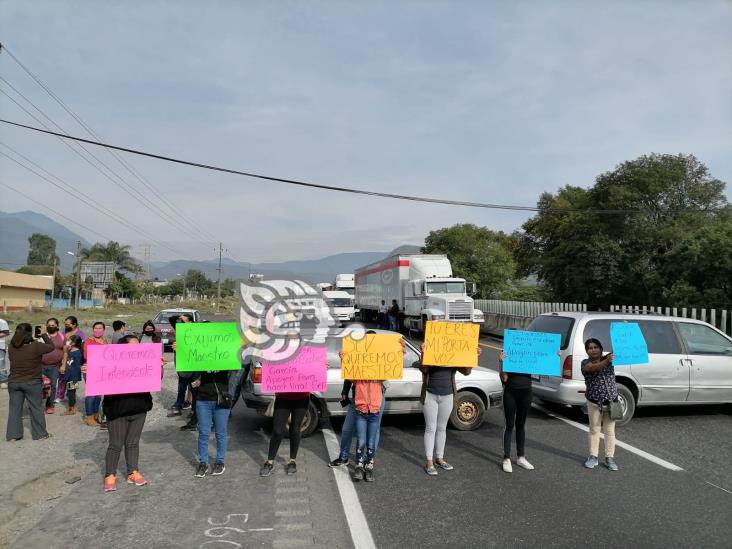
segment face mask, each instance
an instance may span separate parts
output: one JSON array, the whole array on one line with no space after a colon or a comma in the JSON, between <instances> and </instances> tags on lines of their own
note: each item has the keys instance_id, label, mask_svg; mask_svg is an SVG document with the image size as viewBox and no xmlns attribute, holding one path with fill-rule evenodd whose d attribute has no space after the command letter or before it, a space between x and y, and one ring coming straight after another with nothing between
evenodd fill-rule
<instances>
[{"instance_id":1,"label":"face mask","mask_svg":"<svg viewBox=\"0 0 732 549\"><path fill-rule=\"evenodd\" d=\"M104 334L104 329L94 329L93 332L93 336L97 338L99 338L103 336Z\"/></svg>"},{"instance_id":2,"label":"face mask","mask_svg":"<svg viewBox=\"0 0 732 549\"><path fill-rule=\"evenodd\" d=\"M72 331L72 327L69 325L65 325L64 327L66 332L70 332Z\"/></svg>"},{"instance_id":3,"label":"face mask","mask_svg":"<svg viewBox=\"0 0 732 549\"><path fill-rule=\"evenodd\" d=\"M144 334L147 335L153 335L154 333L154 331L145 331Z\"/></svg>"},{"instance_id":4,"label":"face mask","mask_svg":"<svg viewBox=\"0 0 732 549\"><path fill-rule=\"evenodd\" d=\"M54 334L58 331L58 327L54 326L47 326L46 331L50 334Z\"/></svg>"}]
</instances>

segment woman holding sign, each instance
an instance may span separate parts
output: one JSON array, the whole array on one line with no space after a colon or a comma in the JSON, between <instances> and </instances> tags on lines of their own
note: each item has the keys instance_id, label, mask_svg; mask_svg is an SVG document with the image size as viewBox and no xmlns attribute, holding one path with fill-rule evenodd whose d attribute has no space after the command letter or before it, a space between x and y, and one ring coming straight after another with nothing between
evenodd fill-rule
<instances>
[{"instance_id":1,"label":"woman holding sign","mask_svg":"<svg viewBox=\"0 0 732 549\"><path fill-rule=\"evenodd\" d=\"M286 472L289 476L297 472L296 460L301 438L301 427L309 406L310 398L310 392L284 392L275 394L273 425L273 430L270 440L268 456L260 471L260 476L268 476L272 473L274 460L277 455L278 450L285 433L288 418L290 418L289 434L290 458L286 467Z\"/></svg>"},{"instance_id":2,"label":"woman holding sign","mask_svg":"<svg viewBox=\"0 0 732 549\"><path fill-rule=\"evenodd\" d=\"M507 372L503 372L503 362L507 356L505 352L501 352L500 359L500 377L504 388L503 397L503 406L505 425L503 438L504 450L504 456L502 467L505 473L512 473L511 454L511 445L514 428L516 433L517 465L527 470L533 470L534 466L525 458L525 426L532 400L532 387L530 374Z\"/></svg>"},{"instance_id":3,"label":"woman holding sign","mask_svg":"<svg viewBox=\"0 0 732 549\"><path fill-rule=\"evenodd\" d=\"M618 393L612 361L615 356L611 353L603 357L603 348L601 342L594 337L585 341L585 348L589 358L585 359L581 362L581 371L585 378L587 406L589 421L589 437L590 455L584 463L585 468L594 469L598 464L600 430L604 434L605 446L605 466L612 471L617 471L618 467L614 459L615 439L615 420L611 419L608 407L611 402L618 400Z\"/></svg>"},{"instance_id":4,"label":"woman holding sign","mask_svg":"<svg viewBox=\"0 0 732 549\"><path fill-rule=\"evenodd\" d=\"M109 436L109 442L105 460L106 471L104 481L104 492L116 491L116 475L122 447L124 447L128 483L138 486L146 486L148 482L139 471L139 443L147 413L153 406L152 395L148 392L108 395L104 397L103 408L106 417ZM119 344L139 344L138 338L133 335L126 335L119 340Z\"/></svg>"},{"instance_id":5,"label":"woman holding sign","mask_svg":"<svg viewBox=\"0 0 732 549\"><path fill-rule=\"evenodd\" d=\"M84 363L81 369L85 382L86 378L87 367L86 362L88 354L87 350L90 346L97 345L103 345L109 342L104 338L106 326L102 321L93 323L93 329L92 336L83 342L83 347ZM99 413L101 402L101 396L85 396L85 412L84 423L89 426L100 426L100 421Z\"/></svg>"}]
</instances>

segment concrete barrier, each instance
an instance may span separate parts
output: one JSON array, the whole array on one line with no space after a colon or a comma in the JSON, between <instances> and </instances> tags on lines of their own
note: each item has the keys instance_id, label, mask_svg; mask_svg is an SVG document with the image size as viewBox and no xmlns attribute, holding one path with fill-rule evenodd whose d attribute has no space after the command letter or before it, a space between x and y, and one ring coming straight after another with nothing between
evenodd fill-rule
<instances>
[{"instance_id":1,"label":"concrete barrier","mask_svg":"<svg viewBox=\"0 0 732 549\"><path fill-rule=\"evenodd\" d=\"M509 329L526 330L534 317L529 317L501 314L489 313L485 313L485 322L481 328L481 333L488 335L502 337L504 329Z\"/></svg>"}]
</instances>

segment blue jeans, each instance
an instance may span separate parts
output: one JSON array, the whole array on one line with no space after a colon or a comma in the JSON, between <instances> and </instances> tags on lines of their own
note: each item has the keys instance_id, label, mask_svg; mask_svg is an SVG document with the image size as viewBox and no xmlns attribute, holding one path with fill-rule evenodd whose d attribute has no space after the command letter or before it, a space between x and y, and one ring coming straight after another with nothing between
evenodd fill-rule
<instances>
[{"instance_id":1,"label":"blue jeans","mask_svg":"<svg viewBox=\"0 0 732 549\"><path fill-rule=\"evenodd\" d=\"M6 360L6 353L7 353L6 349L0 349L0 383L6 383L8 380L8 372Z\"/></svg>"},{"instance_id":2,"label":"blue jeans","mask_svg":"<svg viewBox=\"0 0 732 549\"><path fill-rule=\"evenodd\" d=\"M84 402L85 410L85 416L91 416L98 413L100 408L102 397L100 396L85 396ZM86 373L83 376L84 381L86 382Z\"/></svg>"},{"instance_id":3,"label":"blue jeans","mask_svg":"<svg viewBox=\"0 0 732 549\"><path fill-rule=\"evenodd\" d=\"M184 406L185 399L188 387L193 379L191 375L187 373L185 377L178 374L178 381L177 398L175 403L174 408L178 410L182 410Z\"/></svg>"},{"instance_id":4,"label":"blue jeans","mask_svg":"<svg viewBox=\"0 0 732 549\"><path fill-rule=\"evenodd\" d=\"M388 316L389 324L389 330L393 331L397 331L398 318L396 316L390 315Z\"/></svg>"},{"instance_id":5,"label":"blue jeans","mask_svg":"<svg viewBox=\"0 0 732 549\"><path fill-rule=\"evenodd\" d=\"M353 436L356 424L356 416L357 412L353 403L350 403L347 413L341 432L340 454L339 455L340 459L345 460L349 459ZM384 409L386 400L385 396L383 396L380 411L379 424L379 428L377 431L374 449L374 453L378 449L380 438L380 424Z\"/></svg>"},{"instance_id":6,"label":"blue jeans","mask_svg":"<svg viewBox=\"0 0 732 549\"><path fill-rule=\"evenodd\" d=\"M50 379L51 386L51 390L49 398L45 402L45 408L55 408L56 393L57 389L57 384L59 376L59 366L48 366L42 368L42 374L46 376Z\"/></svg>"},{"instance_id":7,"label":"blue jeans","mask_svg":"<svg viewBox=\"0 0 732 549\"><path fill-rule=\"evenodd\" d=\"M216 439L216 462L224 463L225 456L227 448L227 427L230 411L228 408L217 407L216 401L204 401L198 400L196 403L196 412L198 420L198 450L199 462L206 464L209 462L208 453L209 437L213 420Z\"/></svg>"},{"instance_id":8,"label":"blue jeans","mask_svg":"<svg viewBox=\"0 0 732 549\"><path fill-rule=\"evenodd\" d=\"M371 413L363 413L356 410L357 450L357 462L361 464L373 462L376 449L377 438L380 428L380 420L381 412Z\"/></svg>"}]
</instances>

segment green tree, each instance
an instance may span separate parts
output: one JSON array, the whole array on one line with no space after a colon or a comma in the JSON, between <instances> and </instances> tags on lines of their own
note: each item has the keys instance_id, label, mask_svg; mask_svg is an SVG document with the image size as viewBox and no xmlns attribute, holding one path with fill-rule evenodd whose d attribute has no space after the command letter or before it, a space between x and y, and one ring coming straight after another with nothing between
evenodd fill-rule
<instances>
[{"instance_id":1,"label":"green tree","mask_svg":"<svg viewBox=\"0 0 732 549\"><path fill-rule=\"evenodd\" d=\"M82 249L80 254L82 261L114 262L120 272L126 272L134 274L138 274L143 272L143 268L141 264L131 256L130 250L132 246L126 245L121 245L117 242L111 241L106 244L96 243L89 248Z\"/></svg>"},{"instance_id":2,"label":"green tree","mask_svg":"<svg viewBox=\"0 0 732 549\"><path fill-rule=\"evenodd\" d=\"M190 269L186 272L185 279L185 287L188 292L207 293L212 287L214 283L206 277L206 276L202 271L194 269Z\"/></svg>"},{"instance_id":3,"label":"green tree","mask_svg":"<svg viewBox=\"0 0 732 549\"><path fill-rule=\"evenodd\" d=\"M26 263L29 265L53 265L54 261L58 262L58 257L56 254L56 241L48 235L38 233L34 233L28 238L29 246L29 250Z\"/></svg>"},{"instance_id":4,"label":"green tree","mask_svg":"<svg viewBox=\"0 0 732 549\"><path fill-rule=\"evenodd\" d=\"M667 267L668 253L690 233L722 214L716 211L728 205L723 193L725 184L711 176L707 168L691 155L668 155L652 154L620 164L615 170L600 175L591 189L569 186L560 189L555 196L545 192L538 201L539 213L525 223L516 254L522 274L535 273L558 301L587 303L592 308L605 308L612 304L645 304L670 305L667 288L682 281L680 271ZM624 213L604 214L591 210L619 210ZM585 210L581 212L549 211L565 208Z\"/></svg>"},{"instance_id":5,"label":"green tree","mask_svg":"<svg viewBox=\"0 0 732 549\"><path fill-rule=\"evenodd\" d=\"M486 299L498 297L501 292L509 288L509 282L515 275L516 265L511 252L511 237L502 232L470 224L459 224L452 227L431 231L425 240L425 245L422 249L423 253L439 253L446 254L450 260L454 275L477 283L478 297Z\"/></svg>"}]
</instances>

